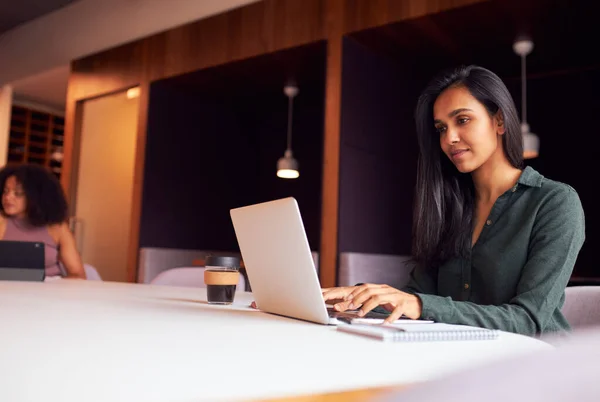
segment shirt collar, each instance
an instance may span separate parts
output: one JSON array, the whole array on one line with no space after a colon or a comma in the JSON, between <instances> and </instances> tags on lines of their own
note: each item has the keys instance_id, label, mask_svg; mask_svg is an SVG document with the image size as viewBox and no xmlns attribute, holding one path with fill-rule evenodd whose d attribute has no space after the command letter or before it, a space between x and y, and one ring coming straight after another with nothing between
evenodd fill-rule
<instances>
[{"instance_id":1,"label":"shirt collar","mask_svg":"<svg viewBox=\"0 0 600 402\"><path fill-rule=\"evenodd\" d=\"M522 172L518 180L518 183L521 184L532 187L541 187L544 176L539 173L528 165Z\"/></svg>"}]
</instances>

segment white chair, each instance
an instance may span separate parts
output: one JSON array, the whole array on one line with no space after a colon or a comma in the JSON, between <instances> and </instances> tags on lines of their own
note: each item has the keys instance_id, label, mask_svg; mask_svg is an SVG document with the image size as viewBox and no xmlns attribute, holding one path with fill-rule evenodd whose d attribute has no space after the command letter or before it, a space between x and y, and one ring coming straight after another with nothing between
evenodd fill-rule
<instances>
[{"instance_id":1,"label":"white chair","mask_svg":"<svg viewBox=\"0 0 600 402\"><path fill-rule=\"evenodd\" d=\"M408 283L413 267L410 256L396 255L376 254L349 252L340 253L339 269L338 286L353 286L357 283L370 283L385 284L399 288L403 287Z\"/></svg>"},{"instance_id":2,"label":"white chair","mask_svg":"<svg viewBox=\"0 0 600 402\"><path fill-rule=\"evenodd\" d=\"M162 272L175 267L179 267L202 266L196 264L197 261L205 259L208 255L223 256L233 256L240 257L240 253L225 252L205 250L181 249L162 248L141 248L139 254L139 262L137 282L142 283L151 283L154 278Z\"/></svg>"},{"instance_id":3,"label":"white chair","mask_svg":"<svg viewBox=\"0 0 600 402\"><path fill-rule=\"evenodd\" d=\"M87 280L91 280L102 281L102 279L95 267L89 264L84 263L83 265ZM65 276L66 276L66 269L63 264L59 261L59 267L62 274L60 275ZM48 280L52 280L52 278L56 279L60 279L60 277L49 277Z\"/></svg>"},{"instance_id":4,"label":"white chair","mask_svg":"<svg viewBox=\"0 0 600 402\"><path fill-rule=\"evenodd\" d=\"M88 264L84 264L84 270L86 274L87 280L91 280L102 281L102 279L97 270L93 266Z\"/></svg>"},{"instance_id":5,"label":"white chair","mask_svg":"<svg viewBox=\"0 0 600 402\"><path fill-rule=\"evenodd\" d=\"M404 390L392 392L380 398L369 399L378 402L410 402L433 401L456 402L562 402L566 401L595 402L599 400L600 386L598 379L600 356L600 327L590 327L564 340L554 349L523 354L518 356L475 365L449 374L443 374L431 380L409 386Z\"/></svg>"},{"instance_id":6,"label":"white chair","mask_svg":"<svg viewBox=\"0 0 600 402\"><path fill-rule=\"evenodd\" d=\"M581 328L593 326L600 326L600 286L570 286L565 289L565 302L561 310L563 314L574 330Z\"/></svg>"},{"instance_id":7,"label":"white chair","mask_svg":"<svg viewBox=\"0 0 600 402\"><path fill-rule=\"evenodd\" d=\"M192 287L205 288L206 286L204 282L204 267L179 267L166 270L157 275L149 284L156 285L174 286L185 287ZM239 281L237 285L236 291L246 291L246 286L244 276L240 274L239 277Z\"/></svg>"}]
</instances>

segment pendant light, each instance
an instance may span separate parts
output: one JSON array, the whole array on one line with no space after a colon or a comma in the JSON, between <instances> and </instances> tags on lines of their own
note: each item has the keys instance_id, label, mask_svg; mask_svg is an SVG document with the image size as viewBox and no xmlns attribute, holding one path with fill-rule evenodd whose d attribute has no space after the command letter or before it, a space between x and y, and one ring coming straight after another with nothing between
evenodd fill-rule
<instances>
[{"instance_id":1,"label":"pendant light","mask_svg":"<svg viewBox=\"0 0 600 402\"><path fill-rule=\"evenodd\" d=\"M523 159L529 159L538 157L540 144L539 138L535 133L530 132L530 128L527 122L527 117L526 113L527 109L526 90L526 56L533 50L533 42L529 40L518 40L513 45L513 49L517 55L521 56L521 73L522 95L522 116L521 129L523 140Z\"/></svg>"},{"instance_id":2,"label":"pendant light","mask_svg":"<svg viewBox=\"0 0 600 402\"><path fill-rule=\"evenodd\" d=\"M287 148L283 157L278 160L277 167L277 176L281 178L290 179L294 179L299 177L298 161L293 156L291 147L292 135L293 99L298 93L298 88L295 86L289 85L284 87L284 92L288 99L288 117L287 140Z\"/></svg>"}]
</instances>

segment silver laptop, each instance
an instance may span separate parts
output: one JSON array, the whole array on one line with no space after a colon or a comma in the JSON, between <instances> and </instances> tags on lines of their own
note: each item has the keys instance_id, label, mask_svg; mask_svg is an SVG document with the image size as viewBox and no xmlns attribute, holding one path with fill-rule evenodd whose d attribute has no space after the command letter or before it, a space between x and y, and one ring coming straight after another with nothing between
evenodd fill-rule
<instances>
[{"instance_id":1,"label":"silver laptop","mask_svg":"<svg viewBox=\"0 0 600 402\"><path fill-rule=\"evenodd\" d=\"M41 242L6 241L4 240L0 242L0 280L9 281L36 281L41 282L45 280L45 245Z\"/></svg>"},{"instance_id":2,"label":"silver laptop","mask_svg":"<svg viewBox=\"0 0 600 402\"><path fill-rule=\"evenodd\" d=\"M298 205L295 199L291 197L233 209L230 213L240 249L257 307L263 311L322 324L336 325L340 323L347 323L349 318L357 317L355 312L339 313L327 308L322 296L321 288L302 220ZM367 317L384 318L384 314L370 313Z\"/></svg>"}]
</instances>

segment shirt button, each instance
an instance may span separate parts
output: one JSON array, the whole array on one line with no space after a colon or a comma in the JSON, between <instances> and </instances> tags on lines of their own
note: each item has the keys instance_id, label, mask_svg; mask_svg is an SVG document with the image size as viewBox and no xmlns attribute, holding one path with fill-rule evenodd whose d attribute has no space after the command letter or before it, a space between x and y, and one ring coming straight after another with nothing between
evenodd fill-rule
<instances>
[{"instance_id":1,"label":"shirt button","mask_svg":"<svg viewBox=\"0 0 600 402\"><path fill-rule=\"evenodd\" d=\"M488 225L488 226L492 224L492 220L487 219L489 220L486 221L486 225Z\"/></svg>"},{"instance_id":2,"label":"shirt button","mask_svg":"<svg viewBox=\"0 0 600 402\"><path fill-rule=\"evenodd\" d=\"M469 284L467 283L465 283L464 286L465 289L469 289Z\"/></svg>"}]
</instances>

